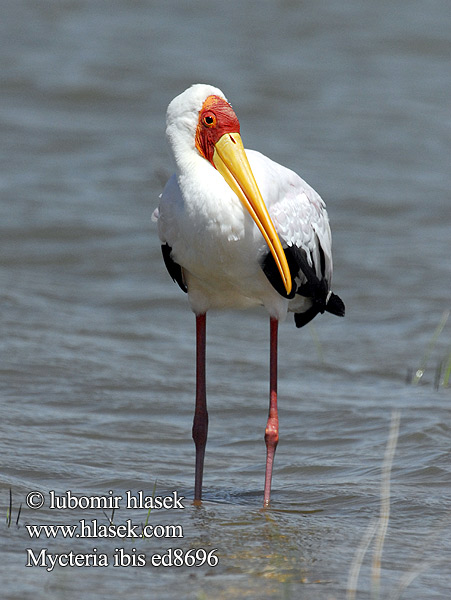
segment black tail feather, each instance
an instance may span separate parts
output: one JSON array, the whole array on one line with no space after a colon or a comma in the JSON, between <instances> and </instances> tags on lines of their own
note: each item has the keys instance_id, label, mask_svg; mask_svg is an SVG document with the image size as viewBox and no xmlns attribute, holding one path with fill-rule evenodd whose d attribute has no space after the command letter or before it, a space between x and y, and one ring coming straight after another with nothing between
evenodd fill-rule
<instances>
[{"instance_id":1,"label":"black tail feather","mask_svg":"<svg viewBox=\"0 0 451 600\"><path fill-rule=\"evenodd\" d=\"M329 298L326 304L325 310L330 313L337 316L344 317L345 315L345 306L343 302L339 296L333 293L331 293Z\"/></svg>"},{"instance_id":2,"label":"black tail feather","mask_svg":"<svg viewBox=\"0 0 451 600\"><path fill-rule=\"evenodd\" d=\"M295 323L297 328L300 328L308 324L312 320L316 317L320 310L317 305L314 305L305 311L301 313L295 313L294 316Z\"/></svg>"},{"instance_id":3,"label":"black tail feather","mask_svg":"<svg viewBox=\"0 0 451 600\"><path fill-rule=\"evenodd\" d=\"M338 295L330 293L329 297L325 304L323 303L314 302L310 308L301 313L295 313L294 316L295 323L298 328L305 326L307 324L320 313L328 312L337 316L344 317L345 313L345 305Z\"/></svg>"}]
</instances>

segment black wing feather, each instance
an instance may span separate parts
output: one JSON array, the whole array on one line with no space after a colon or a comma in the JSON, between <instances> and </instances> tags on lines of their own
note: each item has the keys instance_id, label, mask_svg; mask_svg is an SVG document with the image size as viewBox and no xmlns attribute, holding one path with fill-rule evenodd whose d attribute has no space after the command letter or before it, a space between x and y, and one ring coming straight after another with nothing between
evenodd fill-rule
<instances>
[{"instance_id":1,"label":"black wing feather","mask_svg":"<svg viewBox=\"0 0 451 600\"><path fill-rule=\"evenodd\" d=\"M168 271L174 282L176 282L185 293L189 292L184 281L182 269L180 265L173 260L171 256L172 248L166 243L161 245L161 248L165 265Z\"/></svg>"},{"instance_id":2,"label":"black wing feather","mask_svg":"<svg viewBox=\"0 0 451 600\"><path fill-rule=\"evenodd\" d=\"M292 299L297 294L311 299L313 304L310 308L303 312L294 314L296 326L302 327L312 320L317 314L327 312L339 316L345 316L345 305L339 297L329 291L329 282L324 278L325 268L325 255L323 249L319 245L320 267L322 275L321 279L317 276L315 268L309 264L305 250L294 245L284 249L293 282L293 288L290 294L287 294L280 274L272 254L268 252L263 259L261 266L264 273L276 291L285 298ZM300 285L295 284L295 279L301 271L306 281Z\"/></svg>"}]
</instances>

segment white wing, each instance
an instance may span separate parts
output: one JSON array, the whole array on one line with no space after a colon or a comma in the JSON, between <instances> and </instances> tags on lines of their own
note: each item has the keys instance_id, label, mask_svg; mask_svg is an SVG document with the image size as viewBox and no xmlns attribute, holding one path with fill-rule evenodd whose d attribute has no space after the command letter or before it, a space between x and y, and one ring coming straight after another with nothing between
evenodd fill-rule
<instances>
[{"instance_id":1,"label":"white wing","mask_svg":"<svg viewBox=\"0 0 451 600\"><path fill-rule=\"evenodd\" d=\"M333 268L331 235L325 203L316 191L306 182L293 171L275 162L258 152L250 150L246 151L261 192L277 231L284 245L290 247L294 246L305 251L309 266L313 268L320 279L325 278L330 286ZM299 279L302 284L305 280L301 272Z\"/></svg>"}]
</instances>

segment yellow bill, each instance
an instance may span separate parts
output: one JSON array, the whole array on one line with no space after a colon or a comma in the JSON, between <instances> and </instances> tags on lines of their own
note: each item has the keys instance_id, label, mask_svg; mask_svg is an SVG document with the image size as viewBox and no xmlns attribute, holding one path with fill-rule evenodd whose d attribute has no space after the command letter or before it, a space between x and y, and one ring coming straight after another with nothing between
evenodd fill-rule
<instances>
[{"instance_id":1,"label":"yellow bill","mask_svg":"<svg viewBox=\"0 0 451 600\"><path fill-rule=\"evenodd\" d=\"M236 133L226 133L216 142L213 157L213 163L231 188L244 205L252 217L263 236L273 256L283 281L287 294L290 294L292 287L291 275L283 248L260 192L246 155L240 135Z\"/></svg>"}]
</instances>

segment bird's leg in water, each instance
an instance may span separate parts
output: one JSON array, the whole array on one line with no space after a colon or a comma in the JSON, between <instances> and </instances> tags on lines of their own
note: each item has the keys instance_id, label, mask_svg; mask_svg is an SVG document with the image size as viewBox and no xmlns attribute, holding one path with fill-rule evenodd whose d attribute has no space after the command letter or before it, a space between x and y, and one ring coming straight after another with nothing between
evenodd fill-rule
<instances>
[{"instance_id":1,"label":"bird's leg in water","mask_svg":"<svg viewBox=\"0 0 451 600\"><path fill-rule=\"evenodd\" d=\"M268 506L270 502L271 485L273 464L275 453L279 438L279 430L277 404L277 357L278 335L278 320L270 316L270 394L269 413L265 433L265 440L267 451L264 496L264 506Z\"/></svg>"},{"instance_id":2,"label":"bird's leg in water","mask_svg":"<svg viewBox=\"0 0 451 600\"><path fill-rule=\"evenodd\" d=\"M206 365L206 314L196 315L196 398L195 411L193 423L192 434L196 449L195 482L194 503L200 504L202 496L202 486L204 457L207 438L208 426L208 416L206 402L206 379L205 375Z\"/></svg>"}]
</instances>

